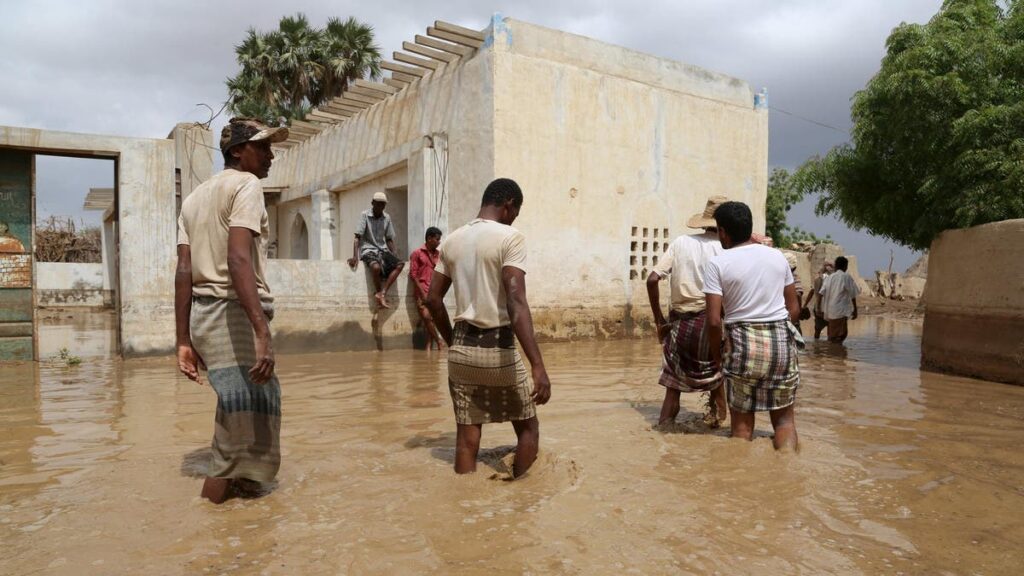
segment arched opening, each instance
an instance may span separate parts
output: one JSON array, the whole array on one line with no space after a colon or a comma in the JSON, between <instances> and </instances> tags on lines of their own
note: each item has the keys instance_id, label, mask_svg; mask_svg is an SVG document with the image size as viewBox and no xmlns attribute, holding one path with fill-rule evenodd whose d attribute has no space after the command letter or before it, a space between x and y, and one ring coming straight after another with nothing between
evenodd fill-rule
<instances>
[{"instance_id":1,"label":"arched opening","mask_svg":"<svg viewBox=\"0 0 1024 576\"><path fill-rule=\"evenodd\" d=\"M293 259L308 259L309 255L309 242L307 226L301 214L297 214L292 226L291 243L289 258Z\"/></svg>"}]
</instances>

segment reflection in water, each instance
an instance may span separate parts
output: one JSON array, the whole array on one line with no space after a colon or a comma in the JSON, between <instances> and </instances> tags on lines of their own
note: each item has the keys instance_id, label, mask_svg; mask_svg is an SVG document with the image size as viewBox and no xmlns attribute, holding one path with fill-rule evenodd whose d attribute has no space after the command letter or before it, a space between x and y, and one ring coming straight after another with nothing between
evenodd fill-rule
<instances>
[{"instance_id":1,"label":"reflection in water","mask_svg":"<svg viewBox=\"0 0 1024 576\"><path fill-rule=\"evenodd\" d=\"M4 572L70 574L153 573L497 573L739 572L796 573L1016 573L1024 534L1024 457L1018 447L1024 431L1024 389L918 371L919 328L912 324L870 318L855 322L845 350L817 341L801 359L803 381L797 410L803 450L797 456L773 452L767 416L758 417L759 439L746 444L689 424L664 432L651 430L660 404L658 347L650 340L550 344L543 347L555 388L552 404L541 409L543 451L534 470L520 482L498 482L514 438L510 425L485 427L481 472L458 478L451 471L454 426L442 354L408 351L296 355L278 358L284 397L283 462L278 489L262 500L234 500L218 508L200 500L194 475L212 435L213 392L176 376L171 358L122 361L89 359L76 369L51 364L5 367L0 378L0 536L4 546ZM686 395L684 424L695 419L699 399Z\"/></svg>"}]
</instances>

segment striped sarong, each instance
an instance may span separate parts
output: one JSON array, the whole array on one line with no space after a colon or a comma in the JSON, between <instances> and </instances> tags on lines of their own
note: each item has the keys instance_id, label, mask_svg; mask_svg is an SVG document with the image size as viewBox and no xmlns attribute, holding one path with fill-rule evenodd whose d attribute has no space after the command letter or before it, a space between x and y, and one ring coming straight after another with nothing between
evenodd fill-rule
<instances>
[{"instance_id":1,"label":"striped sarong","mask_svg":"<svg viewBox=\"0 0 1024 576\"><path fill-rule=\"evenodd\" d=\"M466 322L457 322L454 327L453 340L448 352L449 386L457 424L478 424L525 420L536 416L536 408L530 395L531 391L525 366L515 345L515 338L511 325L490 329L479 328Z\"/></svg>"},{"instance_id":2,"label":"striped sarong","mask_svg":"<svg viewBox=\"0 0 1024 576\"><path fill-rule=\"evenodd\" d=\"M742 412L770 411L788 407L794 403L800 378L797 354L797 339L787 320L771 322L744 322L725 325L730 348L723 361L723 372L727 386L728 402L733 409Z\"/></svg>"},{"instance_id":3,"label":"striped sarong","mask_svg":"<svg viewBox=\"0 0 1024 576\"><path fill-rule=\"evenodd\" d=\"M192 303L190 326L193 345L207 366L209 380L218 397L212 447L213 457L208 476L220 478L244 478L261 482L272 482L280 466L280 448L279 439L281 412L280 386L275 374L264 384L253 384L247 371L256 363L253 329L245 311L237 301L210 297L195 297ZM269 320L274 311L266 302L263 309Z\"/></svg>"},{"instance_id":4,"label":"striped sarong","mask_svg":"<svg viewBox=\"0 0 1024 576\"><path fill-rule=\"evenodd\" d=\"M711 391L718 388L722 381L720 372L712 364L706 326L706 311L686 313L671 311L669 321L672 327L670 333L663 342L663 366L659 384L666 387L686 392L696 392Z\"/></svg>"}]
</instances>

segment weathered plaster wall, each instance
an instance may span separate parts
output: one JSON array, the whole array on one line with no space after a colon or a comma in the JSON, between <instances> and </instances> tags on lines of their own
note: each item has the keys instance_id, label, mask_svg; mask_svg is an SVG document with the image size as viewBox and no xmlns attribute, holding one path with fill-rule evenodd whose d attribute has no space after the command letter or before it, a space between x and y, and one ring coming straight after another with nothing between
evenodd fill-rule
<instances>
[{"instance_id":1,"label":"weathered plaster wall","mask_svg":"<svg viewBox=\"0 0 1024 576\"><path fill-rule=\"evenodd\" d=\"M35 282L36 304L42 306L72 306L101 307L113 305L113 291L104 289L104 263L79 263L35 262Z\"/></svg>"},{"instance_id":2,"label":"weathered plaster wall","mask_svg":"<svg viewBox=\"0 0 1024 576\"><path fill-rule=\"evenodd\" d=\"M516 179L524 189L525 205L516 226L527 236L529 251L528 289L540 333L552 338L632 335L636 324L650 322L644 280L656 258L676 235L697 232L684 226L690 215L702 211L708 196L722 194L750 205L755 216L755 230L763 232L767 174L768 110L755 107L752 89L741 80L590 39L514 20L496 20L489 43L493 44L495 77L495 173ZM468 206L451 225L463 222L475 206ZM639 264L630 267L634 255Z\"/></svg>"},{"instance_id":3,"label":"weathered plaster wall","mask_svg":"<svg viewBox=\"0 0 1024 576\"><path fill-rule=\"evenodd\" d=\"M175 260L176 215L175 211L174 142L166 139L146 139L49 131L26 128L0 126L0 147L9 147L37 152L117 158L118 228L120 238L119 267L124 272L120 278L121 349L124 355L154 354L172 351L174 342L173 297L173 275Z\"/></svg>"},{"instance_id":4,"label":"weathered plaster wall","mask_svg":"<svg viewBox=\"0 0 1024 576\"><path fill-rule=\"evenodd\" d=\"M961 374L1010 383L1024 384L1024 269L1021 265L1021 248L1024 244L1024 218L993 223L962 230L950 230L942 233L932 244L929 256L928 282L924 300L926 309L922 342L922 361L925 365Z\"/></svg>"}]
</instances>

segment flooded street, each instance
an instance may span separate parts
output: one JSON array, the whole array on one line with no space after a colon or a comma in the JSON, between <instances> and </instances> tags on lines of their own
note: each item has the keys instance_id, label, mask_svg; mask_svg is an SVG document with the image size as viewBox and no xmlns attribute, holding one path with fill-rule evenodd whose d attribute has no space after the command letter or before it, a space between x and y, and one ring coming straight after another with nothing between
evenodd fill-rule
<instances>
[{"instance_id":1,"label":"flooded street","mask_svg":"<svg viewBox=\"0 0 1024 576\"><path fill-rule=\"evenodd\" d=\"M7 574L315 574L539 574L672 573L1015 574L1024 560L1024 388L918 371L920 326L878 318L853 321L846 354L817 342L800 358L803 380L796 409L802 452L777 455L772 449L767 414L759 415L755 442L734 441L699 424L699 397L685 396L680 422L672 431L653 431L661 401L659 348L652 339L543 345L553 385L553 403L540 409L542 453L532 472L519 482L502 482L503 460L515 441L510 424L485 426L483 464L476 475L457 478L451 470L455 429L442 355L416 351L283 355L277 359L284 397L280 485L267 497L214 506L198 498L213 426L215 394L176 375L171 358L119 361L86 358L75 368L53 362L0 368L0 572Z\"/></svg>"}]
</instances>

